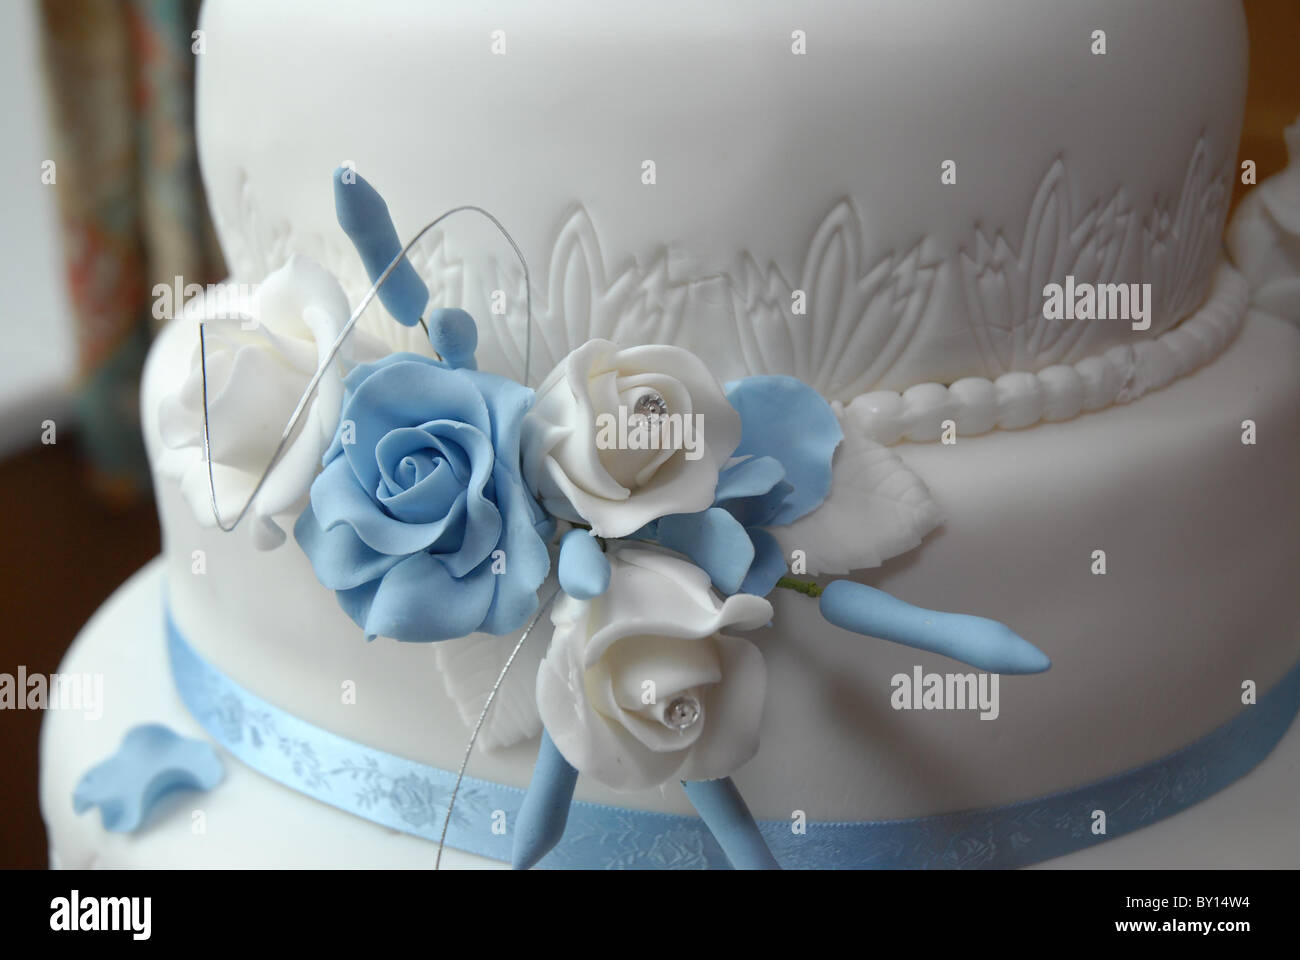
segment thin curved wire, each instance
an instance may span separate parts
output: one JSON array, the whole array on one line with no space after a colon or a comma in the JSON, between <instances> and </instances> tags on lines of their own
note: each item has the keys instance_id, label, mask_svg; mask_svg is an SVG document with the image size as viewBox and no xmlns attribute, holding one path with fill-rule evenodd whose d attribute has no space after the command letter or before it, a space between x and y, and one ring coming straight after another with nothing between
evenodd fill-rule
<instances>
[{"instance_id":1,"label":"thin curved wire","mask_svg":"<svg viewBox=\"0 0 1300 960\"><path fill-rule=\"evenodd\" d=\"M206 461L211 508L218 528L225 532L232 532L244 518L288 444L291 437L326 372L362 314L409 251L430 231L452 215L462 212L476 212L488 219L506 239L521 264L525 282L526 315L524 385L528 385L530 376L532 327L531 283L529 267L522 251L512 236L496 216L483 208L473 205L463 205L448 210L427 224L406 244L369 288L330 347L328 354L309 382L285 428L268 464L233 521L228 524L224 521L218 507L211 453L210 420L208 397L206 339L206 322L199 323L203 416L203 454ZM427 326L421 316L420 323L427 333Z\"/></svg>"},{"instance_id":2,"label":"thin curved wire","mask_svg":"<svg viewBox=\"0 0 1300 960\"><path fill-rule=\"evenodd\" d=\"M560 589L558 585L541 604L519 638L490 691L476 722L465 750L449 800L440 835L434 868L439 869L454 805L474 746L486 717L505 678L523 645L540 619L558 595Z\"/></svg>"}]
</instances>

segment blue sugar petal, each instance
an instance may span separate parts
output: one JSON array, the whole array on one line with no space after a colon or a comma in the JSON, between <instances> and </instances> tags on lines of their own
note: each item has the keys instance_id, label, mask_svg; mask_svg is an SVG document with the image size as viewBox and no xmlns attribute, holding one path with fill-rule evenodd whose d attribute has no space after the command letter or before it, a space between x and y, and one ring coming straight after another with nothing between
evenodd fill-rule
<instances>
[{"instance_id":1,"label":"blue sugar petal","mask_svg":"<svg viewBox=\"0 0 1300 960\"><path fill-rule=\"evenodd\" d=\"M627 539L641 541L654 541L658 540L658 520L653 520L637 530L629 534L623 539Z\"/></svg>"},{"instance_id":2,"label":"blue sugar petal","mask_svg":"<svg viewBox=\"0 0 1300 960\"><path fill-rule=\"evenodd\" d=\"M727 385L727 397L742 418L742 439L735 456L773 457L785 467L785 478L794 488L767 523L772 525L788 524L820 506L830 492L833 453L843 438L842 428L830 405L814 390L793 377L765 375L745 378Z\"/></svg>"},{"instance_id":3,"label":"blue sugar petal","mask_svg":"<svg viewBox=\"0 0 1300 960\"><path fill-rule=\"evenodd\" d=\"M452 424L446 426L443 432L454 435L450 438L432 437L427 431L417 428L400 428L389 433L376 448L376 458L381 467L382 481L374 497L392 517L408 524L436 523L448 514L474 477L471 469L467 471L468 476L458 475L457 465L468 467L473 459L455 441L465 439L470 450L480 445L486 446L487 439L472 429L464 430L465 437L457 436ZM402 461L414 461L416 471L424 475L403 488L395 475L400 473ZM426 449L393 454L410 444L412 436L421 436ZM449 458L436 446L440 444L454 452ZM390 465L384 459L396 461Z\"/></svg>"},{"instance_id":4,"label":"blue sugar petal","mask_svg":"<svg viewBox=\"0 0 1300 960\"><path fill-rule=\"evenodd\" d=\"M591 600L605 593L609 586L611 575L610 563L596 539L587 530L575 529L568 532L561 541L558 563L558 576L560 584L566 594L580 600Z\"/></svg>"},{"instance_id":5,"label":"blue sugar petal","mask_svg":"<svg viewBox=\"0 0 1300 960\"><path fill-rule=\"evenodd\" d=\"M328 531L320 525L309 502L294 525L295 538L309 558L316 576L325 587L332 590L348 590L380 577L400 561L402 557L383 554L369 548L347 524L339 524Z\"/></svg>"},{"instance_id":6,"label":"blue sugar petal","mask_svg":"<svg viewBox=\"0 0 1300 960\"><path fill-rule=\"evenodd\" d=\"M738 592L767 596L775 587L778 580L788 572L782 548L775 538L765 530L758 528L748 528L748 532L755 549L755 558Z\"/></svg>"},{"instance_id":7,"label":"blue sugar petal","mask_svg":"<svg viewBox=\"0 0 1300 960\"><path fill-rule=\"evenodd\" d=\"M469 454L455 442L455 434L445 430L451 436L442 436L439 431L442 421L429 421L418 426L396 427L387 434L376 448L375 457L387 495L393 495L414 485L430 473L438 461L445 460L460 485L468 484L472 471ZM403 473L403 463L410 457L420 469L416 478Z\"/></svg>"},{"instance_id":8,"label":"blue sugar petal","mask_svg":"<svg viewBox=\"0 0 1300 960\"><path fill-rule=\"evenodd\" d=\"M375 362L357 364L343 378L344 391L342 405L345 410L359 389L372 374L399 363L412 362L441 369L447 369L446 365L426 356L407 352L401 352L388 355ZM355 430L354 423L349 427L350 419L345 415L341 416L330 445L322 457L322 463L328 463L343 453L345 445L342 440L345 427ZM413 425L409 423L401 425L408 426Z\"/></svg>"},{"instance_id":9,"label":"blue sugar petal","mask_svg":"<svg viewBox=\"0 0 1300 960\"><path fill-rule=\"evenodd\" d=\"M79 780L73 795L73 808L79 815L94 806L100 807L103 828L111 832L131 833L140 828L156 804L164 795L179 789L211 790L223 779L223 768L215 751L207 742L183 737L162 724L146 724L129 729L115 754L86 772Z\"/></svg>"},{"instance_id":10,"label":"blue sugar petal","mask_svg":"<svg viewBox=\"0 0 1300 960\"><path fill-rule=\"evenodd\" d=\"M485 560L500 542L504 521L494 498L495 490L487 490L495 468L494 454L488 436L463 424L448 424L446 428L457 433L457 442L469 453L473 471L469 483L465 489L466 516L459 542L453 540L445 546L434 544L434 552L440 555L453 577L462 577Z\"/></svg>"},{"instance_id":11,"label":"blue sugar petal","mask_svg":"<svg viewBox=\"0 0 1300 960\"><path fill-rule=\"evenodd\" d=\"M384 200L362 177L344 167L339 167L334 174L334 197L338 222L353 244L361 258L371 282L375 282L401 250L402 246ZM406 326L414 326L419 321L429 300L428 288L405 256L377 292L379 299L394 319Z\"/></svg>"},{"instance_id":12,"label":"blue sugar petal","mask_svg":"<svg viewBox=\"0 0 1300 960\"><path fill-rule=\"evenodd\" d=\"M708 573L715 587L726 596L738 591L755 557L755 547L744 527L727 511L717 506L699 513L671 515L658 520L658 535L660 544L685 555Z\"/></svg>"},{"instance_id":13,"label":"blue sugar petal","mask_svg":"<svg viewBox=\"0 0 1300 960\"><path fill-rule=\"evenodd\" d=\"M778 524L776 518L787 498L794 488L783 480L777 482L769 491L761 495L728 500L720 504L748 528Z\"/></svg>"},{"instance_id":14,"label":"blue sugar petal","mask_svg":"<svg viewBox=\"0 0 1300 960\"><path fill-rule=\"evenodd\" d=\"M491 439L499 460L510 466L516 475L520 475L519 456L523 418L531 407L535 398L534 391L510 379L493 374L476 371L462 370L457 374L467 379L476 387L489 414Z\"/></svg>"},{"instance_id":15,"label":"blue sugar petal","mask_svg":"<svg viewBox=\"0 0 1300 960\"><path fill-rule=\"evenodd\" d=\"M511 859L513 869L528 870L544 857L562 838L566 824L579 772L567 762L551 739L548 732L543 729L540 747L532 779L516 820Z\"/></svg>"},{"instance_id":16,"label":"blue sugar petal","mask_svg":"<svg viewBox=\"0 0 1300 960\"><path fill-rule=\"evenodd\" d=\"M692 804L714 836L734 869L781 869L763 838L751 813L731 779L727 777L708 781L683 781L682 786Z\"/></svg>"},{"instance_id":17,"label":"blue sugar petal","mask_svg":"<svg viewBox=\"0 0 1300 960\"><path fill-rule=\"evenodd\" d=\"M318 522L328 531L341 524L349 525L366 545L380 553L402 556L436 546L445 548L465 523L466 497L459 499L442 519L431 523L405 523L388 515L358 483L344 458L338 458L327 465L317 477L310 490L310 501ZM486 482L481 474L477 479L479 486Z\"/></svg>"},{"instance_id":18,"label":"blue sugar petal","mask_svg":"<svg viewBox=\"0 0 1300 960\"><path fill-rule=\"evenodd\" d=\"M535 531L541 540L545 543L551 542L555 534L557 527L557 520L546 512L532 496L521 478L520 484L524 491L524 497L531 517L531 521Z\"/></svg>"},{"instance_id":19,"label":"blue sugar petal","mask_svg":"<svg viewBox=\"0 0 1300 960\"><path fill-rule=\"evenodd\" d=\"M828 585L820 597L820 610L826 620L845 629L940 654L970 664L978 669L1001 674L1029 674L1043 672L1051 666L1050 658L1000 622L980 617L927 610L910 605L880 590L851 581L837 580Z\"/></svg>"},{"instance_id":20,"label":"blue sugar petal","mask_svg":"<svg viewBox=\"0 0 1300 960\"><path fill-rule=\"evenodd\" d=\"M492 436L491 418L484 398L472 383L466 383L464 378L482 376L468 371L451 371L426 358L397 354L377 363L358 366L349 375L349 381L361 371L365 372L343 404L341 422L351 421L355 442L340 445L362 487L369 491L375 490L381 477L375 454L378 442L396 426L412 426L432 421L453 421L474 427L486 437Z\"/></svg>"},{"instance_id":21,"label":"blue sugar petal","mask_svg":"<svg viewBox=\"0 0 1300 960\"><path fill-rule=\"evenodd\" d=\"M490 609L498 578L491 572L489 562L460 579L454 579L440 561L425 553L415 553L401 561L380 580L365 620L366 636L383 636L406 642L432 642L465 636L477 630Z\"/></svg>"},{"instance_id":22,"label":"blue sugar petal","mask_svg":"<svg viewBox=\"0 0 1300 960\"><path fill-rule=\"evenodd\" d=\"M537 591L546 578L550 568L550 556L546 544L534 526L530 498L522 481L510 475L505 467L497 464L496 496L506 522L499 546L508 573L498 575L491 572L493 561L491 554L484 564L494 582L494 592L490 606L478 630L495 635L510 633L522 627L538 608Z\"/></svg>"},{"instance_id":23,"label":"blue sugar petal","mask_svg":"<svg viewBox=\"0 0 1300 960\"><path fill-rule=\"evenodd\" d=\"M370 611L383 578L378 578L353 588L336 590L335 595L342 610L360 627L365 630ZM368 642L375 640L377 635L367 631L364 636Z\"/></svg>"},{"instance_id":24,"label":"blue sugar petal","mask_svg":"<svg viewBox=\"0 0 1300 960\"><path fill-rule=\"evenodd\" d=\"M748 458L725 468L720 473L715 495L715 504L735 499L761 496L770 492L785 476L785 468L777 458L766 456Z\"/></svg>"}]
</instances>

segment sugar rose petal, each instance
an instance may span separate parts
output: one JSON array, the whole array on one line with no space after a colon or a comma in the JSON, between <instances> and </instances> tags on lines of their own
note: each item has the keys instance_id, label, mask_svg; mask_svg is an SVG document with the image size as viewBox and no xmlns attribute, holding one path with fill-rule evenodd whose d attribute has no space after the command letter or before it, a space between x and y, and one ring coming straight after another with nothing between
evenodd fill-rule
<instances>
[{"instance_id":1,"label":"sugar rose petal","mask_svg":"<svg viewBox=\"0 0 1300 960\"><path fill-rule=\"evenodd\" d=\"M247 318L217 316L221 299L200 302L174 323L204 323L206 332L209 427L217 505L223 520L230 521L243 506L273 456L283 430L318 366L324 363L350 312L345 295L334 276L311 260L296 255L259 285ZM303 418L252 503L248 525L259 548L272 548L286 539L276 515L299 511L336 426L342 397L342 374L355 357L372 353L374 345L364 336L353 336L328 367ZM190 371L179 390L160 401L159 428L166 450L159 463L163 473L180 480L181 489L200 524L215 524L203 451L203 370L196 336Z\"/></svg>"},{"instance_id":2,"label":"sugar rose petal","mask_svg":"<svg viewBox=\"0 0 1300 960\"><path fill-rule=\"evenodd\" d=\"M708 575L686 560L659 550L623 545L610 549L611 577L609 591L591 602L562 597L551 612L555 633L538 675L537 698L542 721L558 749L580 772L618 790L648 789L674 778L713 779L731 774L755 755L766 679L762 655L750 641L720 632L728 627L745 631L768 623L773 612L769 602L757 596L738 594L721 601L709 587Z\"/></svg>"},{"instance_id":3,"label":"sugar rose petal","mask_svg":"<svg viewBox=\"0 0 1300 960\"><path fill-rule=\"evenodd\" d=\"M590 526L599 537L624 537L660 516L702 511L712 504L719 472L741 440L741 421L707 366L691 352L672 346L641 346L622 349L607 341L593 339L566 357L541 384L537 402L524 423L523 458L525 480L551 514Z\"/></svg>"}]
</instances>

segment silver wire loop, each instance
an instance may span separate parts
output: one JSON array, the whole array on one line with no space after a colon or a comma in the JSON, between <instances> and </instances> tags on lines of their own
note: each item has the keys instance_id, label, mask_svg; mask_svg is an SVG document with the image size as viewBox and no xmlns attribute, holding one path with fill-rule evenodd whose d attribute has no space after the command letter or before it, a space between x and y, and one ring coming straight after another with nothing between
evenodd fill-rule
<instances>
[{"instance_id":1,"label":"silver wire loop","mask_svg":"<svg viewBox=\"0 0 1300 960\"><path fill-rule=\"evenodd\" d=\"M496 216L478 206L464 205L448 210L427 224L405 245L368 289L333 342L326 357L310 380L283 431L269 462L237 515L228 523L222 518L217 499L211 451L210 418L207 372L206 321L199 323L201 377L203 416L203 454L207 467L210 502L216 524L224 532L232 532L244 518L282 455L325 374L334 362L341 347L381 288L407 254L426 234L452 215L462 212L476 212L488 219L508 242L520 263L524 276L526 312L524 386L530 381L532 326L531 276L525 256L513 237ZM474 745L499 690L524 643L559 592L558 586L541 604L521 635L491 689L469 739L448 804L437 849L435 869L439 868L453 809ZM418 320L427 337L428 328L424 318Z\"/></svg>"},{"instance_id":2,"label":"silver wire loop","mask_svg":"<svg viewBox=\"0 0 1300 960\"><path fill-rule=\"evenodd\" d=\"M476 212L488 219L508 242L520 263L524 276L526 311L524 386L528 386L530 375L532 327L531 282L529 269L525 256L513 237L496 216L483 208L473 205L463 205L448 210L421 228L394 258L365 294L334 341L325 359L312 377L285 427L269 462L235 518L227 524L223 519L218 506L211 453L210 419L207 375L206 320L199 324L203 417L203 454L207 467L210 502L216 524L223 532L232 532L244 518L281 456L324 376L361 316L407 253L430 231L452 215L463 212ZM427 335L427 326L422 316L419 320Z\"/></svg>"}]
</instances>

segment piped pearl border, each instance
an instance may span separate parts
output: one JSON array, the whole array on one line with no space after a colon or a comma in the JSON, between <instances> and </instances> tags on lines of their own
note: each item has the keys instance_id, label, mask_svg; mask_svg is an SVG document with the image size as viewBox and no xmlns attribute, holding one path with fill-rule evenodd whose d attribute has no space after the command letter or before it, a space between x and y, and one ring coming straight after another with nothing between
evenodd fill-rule
<instances>
[{"instance_id":1,"label":"piped pearl border","mask_svg":"<svg viewBox=\"0 0 1300 960\"><path fill-rule=\"evenodd\" d=\"M1019 429L1044 421L1060 421L1134 400L1200 368L1225 349L1241 328L1249 296L1249 284L1237 270L1221 259L1207 301L1181 324L1157 338L1120 346L1070 365L1055 365L1036 372L1010 372L993 380L977 377L962 378L949 386L933 382L914 385L903 392L877 391L862 394L847 404L833 400L832 407L880 443L931 442L941 438L944 421L953 420L958 436L972 436L998 429Z\"/></svg>"}]
</instances>

